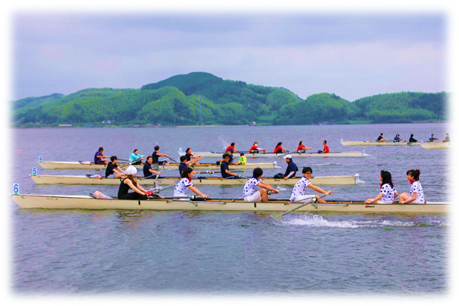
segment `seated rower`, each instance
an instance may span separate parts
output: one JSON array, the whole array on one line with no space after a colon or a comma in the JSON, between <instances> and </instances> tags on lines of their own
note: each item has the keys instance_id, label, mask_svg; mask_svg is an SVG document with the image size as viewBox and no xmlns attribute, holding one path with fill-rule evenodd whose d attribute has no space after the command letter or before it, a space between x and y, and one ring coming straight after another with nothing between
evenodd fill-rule
<instances>
[{"instance_id":1,"label":"seated rower","mask_svg":"<svg viewBox=\"0 0 459 306\"><path fill-rule=\"evenodd\" d=\"M419 168L415 170L408 170L406 174L406 177L408 181L409 181L411 185L409 195L407 192L403 192L400 196L399 199L399 203L402 204L425 204L425 199L422 186L419 180L420 172Z\"/></svg>"},{"instance_id":2,"label":"seated rower","mask_svg":"<svg viewBox=\"0 0 459 306\"><path fill-rule=\"evenodd\" d=\"M155 146L154 148L154 152L152 153L153 163L153 164L162 165L168 165L170 164L166 161L159 161L159 157L165 157L170 158L167 154L161 153L159 153L160 148L159 146Z\"/></svg>"},{"instance_id":3,"label":"seated rower","mask_svg":"<svg viewBox=\"0 0 459 306\"><path fill-rule=\"evenodd\" d=\"M145 180L146 179L154 179L161 174L161 171L153 170L152 166L153 158L152 156L147 156L146 159L146 161L143 167L143 172Z\"/></svg>"},{"instance_id":4,"label":"seated rower","mask_svg":"<svg viewBox=\"0 0 459 306\"><path fill-rule=\"evenodd\" d=\"M186 155L185 157L184 155L180 157L179 171L180 175L179 176L181 177L184 170L188 167L187 164L187 160Z\"/></svg>"},{"instance_id":5,"label":"seated rower","mask_svg":"<svg viewBox=\"0 0 459 306\"><path fill-rule=\"evenodd\" d=\"M315 197L317 198L319 194L313 195L306 195L306 188L309 188L317 192L323 193L332 194L331 190L326 191L320 187L313 185L310 181L312 174L312 169L309 167L304 167L302 171L303 176L295 185L292 192L290 199L291 202L306 202L311 200ZM326 201L321 197L318 201L320 203L326 203Z\"/></svg>"},{"instance_id":6,"label":"seated rower","mask_svg":"<svg viewBox=\"0 0 459 306\"><path fill-rule=\"evenodd\" d=\"M137 170L134 166L130 165L125 172L126 176L121 182L119 188L118 195L118 199L142 200L147 200L149 196L151 196L154 194L153 191L148 191L143 188L137 181ZM133 190L135 192L129 192L129 190Z\"/></svg>"},{"instance_id":7,"label":"seated rower","mask_svg":"<svg viewBox=\"0 0 459 306\"><path fill-rule=\"evenodd\" d=\"M393 142L403 142L402 138L401 140L399 133L398 135L397 133L393 140Z\"/></svg>"},{"instance_id":8,"label":"seated rower","mask_svg":"<svg viewBox=\"0 0 459 306\"><path fill-rule=\"evenodd\" d=\"M227 147L225 151L230 151L232 153L240 152L236 149L235 148L235 143L233 143L235 142L231 143L231 145Z\"/></svg>"},{"instance_id":9,"label":"seated rower","mask_svg":"<svg viewBox=\"0 0 459 306\"><path fill-rule=\"evenodd\" d=\"M418 141L414 138L414 134L411 134L409 141L411 143L416 142Z\"/></svg>"},{"instance_id":10,"label":"seated rower","mask_svg":"<svg viewBox=\"0 0 459 306\"><path fill-rule=\"evenodd\" d=\"M237 178L237 174L229 170L230 159L230 155L226 153L223 156L223 160L220 165L222 178L233 178L231 177Z\"/></svg>"},{"instance_id":11,"label":"seated rower","mask_svg":"<svg viewBox=\"0 0 459 306\"><path fill-rule=\"evenodd\" d=\"M103 155L104 148L102 147L101 146L95 154L94 159L94 163L97 164L106 164L106 166L109 162L109 160L104 160L104 158L110 158L107 156Z\"/></svg>"},{"instance_id":12,"label":"seated rower","mask_svg":"<svg viewBox=\"0 0 459 306\"><path fill-rule=\"evenodd\" d=\"M274 153L278 154L279 153L283 153L288 152L288 150L282 147L282 142L278 142L278 143L275 148L273 152Z\"/></svg>"},{"instance_id":13,"label":"seated rower","mask_svg":"<svg viewBox=\"0 0 459 306\"><path fill-rule=\"evenodd\" d=\"M268 202L268 197L267 190L271 191L277 194L280 192L279 190L274 188L268 184L262 181L263 170L260 168L255 168L253 171L253 177L248 180L245 184L243 190L243 197L245 202L251 202L253 203L261 201L264 202ZM257 190L257 187L261 188Z\"/></svg>"},{"instance_id":14,"label":"seated rower","mask_svg":"<svg viewBox=\"0 0 459 306\"><path fill-rule=\"evenodd\" d=\"M380 173L380 177L379 179L381 182L380 189L380 193L374 198L370 198L368 199L363 203L368 204L372 204L370 203L379 204L393 204L398 195L398 193L394 187L391 176L391 173L387 171L382 170Z\"/></svg>"},{"instance_id":15,"label":"seated rower","mask_svg":"<svg viewBox=\"0 0 459 306\"><path fill-rule=\"evenodd\" d=\"M285 173L283 178L286 180L290 178L295 178L298 169L297 165L293 162L292 157L291 155L286 155L284 158L287 164L288 165Z\"/></svg>"},{"instance_id":16,"label":"seated rower","mask_svg":"<svg viewBox=\"0 0 459 306\"><path fill-rule=\"evenodd\" d=\"M387 141L389 140L383 137L383 133L382 132L378 138L377 138L376 142L382 142Z\"/></svg>"},{"instance_id":17,"label":"seated rower","mask_svg":"<svg viewBox=\"0 0 459 306\"><path fill-rule=\"evenodd\" d=\"M239 162L235 164L239 165L245 165L247 161L245 154L242 152L240 152L240 157L238 161Z\"/></svg>"},{"instance_id":18,"label":"seated rower","mask_svg":"<svg viewBox=\"0 0 459 306\"><path fill-rule=\"evenodd\" d=\"M225 154L229 155L230 158L229 163L230 164L232 164L234 160L234 157L232 153L230 152L232 151L225 151L225 153L223 154L221 159L219 159L217 165L220 165L224 160L224 156Z\"/></svg>"},{"instance_id":19,"label":"seated rower","mask_svg":"<svg viewBox=\"0 0 459 306\"><path fill-rule=\"evenodd\" d=\"M187 165L193 164L198 165L200 164L198 160L199 160L203 158L202 156L193 155L192 153L192 149L191 148L187 148L185 152L186 152L185 155L187 159Z\"/></svg>"},{"instance_id":20,"label":"seated rower","mask_svg":"<svg viewBox=\"0 0 459 306\"><path fill-rule=\"evenodd\" d=\"M298 153L306 153L306 150L311 150L312 148L313 147L308 147L303 144L303 141L300 141L296 151Z\"/></svg>"},{"instance_id":21,"label":"seated rower","mask_svg":"<svg viewBox=\"0 0 459 306\"><path fill-rule=\"evenodd\" d=\"M434 142L435 140L439 140L439 139L434 137L434 134L431 134L431 137L428 138L428 142Z\"/></svg>"},{"instance_id":22,"label":"seated rower","mask_svg":"<svg viewBox=\"0 0 459 306\"><path fill-rule=\"evenodd\" d=\"M182 178L177 184L174 190L174 197L186 197L186 193L189 189L195 193L196 194L201 196L205 198L209 198L209 195L206 195L200 191L199 190L192 182L192 180L194 172L192 168L187 167L183 171L181 177Z\"/></svg>"},{"instance_id":23,"label":"seated rower","mask_svg":"<svg viewBox=\"0 0 459 306\"><path fill-rule=\"evenodd\" d=\"M145 157L146 156L137 154L139 153L138 149L135 149L131 154L129 158L129 160L132 164L133 165L138 165L142 164L142 159L145 159ZM136 161L138 162L135 162ZM133 163L134 162L136 163Z\"/></svg>"},{"instance_id":24,"label":"seated rower","mask_svg":"<svg viewBox=\"0 0 459 306\"><path fill-rule=\"evenodd\" d=\"M326 140L324 140L323 143L324 147L323 150L319 150L318 152L319 154L322 153L330 153L330 150Z\"/></svg>"},{"instance_id":25,"label":"seated rower","mask_svg":"<svg viewBox=\"0 0 459 306\"><path fill-rule=\"evenodd\" d=\"M111 156L111 160L108 164L105 173L105 177L108 178L120 178L125 176L125 172L117 165L117 157L115 156Z\"/></svg>"},{"instance_id":26,"label":"seated rower","mask_svg":"<svg viewBox=\"0 0 459 306\"><path fill-rule=\"evenodd\" d=\"M450 138L448 133L446 133L445 140L444 138L443 142L450 142Z\"/></svg>"},{"instance_id":27,"label":"seated rower","mask_svg":"<svg viewBox=\"0 0 459 306\"><path fill-rule=\"evenodd\" d=\"M249 153L259 153L261 151L266 152L266 150L261 148L258 146L258 142L254 142L254 143L249 150Z\"/></svg>"}]
</instances>

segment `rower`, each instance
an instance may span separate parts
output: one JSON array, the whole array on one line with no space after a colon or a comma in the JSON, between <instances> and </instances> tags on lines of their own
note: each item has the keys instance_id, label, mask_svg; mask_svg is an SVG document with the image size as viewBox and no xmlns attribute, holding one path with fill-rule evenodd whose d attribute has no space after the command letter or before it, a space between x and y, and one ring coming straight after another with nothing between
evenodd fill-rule
<instances>
[{"instance_id":1,"label":"rower","mask_svg":"<svg viewBox=\"0 0 459 306\"><path fill-rule=\"evenodd\" d=\"M111 156L110 160L111 160L108 164L105 173L105 177L108 178L120 178L125 176L125 172L117 165L117 156Z\"/></svg>"},{"instance_id":2,"label":"rower","mask_svg":"<svg viewBox=\"0 0 459 306\"><path fill-rule=\"evenodd\" d=\"M160 148L159 146L155 146L154 148L154 152L152 153L153 163L153 164L162 165L168 165L170 164L166 161L159 161L159 157L166 157L170 159L170 158L167 154L161 153L159 153Z\"/></svg>"},{"instance_id":3,"label":"rower","mask_svg":"<svg viewBox=\"0 0 459 306\"><path fill-rule=\"evenodd\" d=\"M194 172L192 168L186 167L183 171L181 177L182 178L177 184L174 190L174 197L185 197L188 190L189 189L195 193L205 198L209 198L209 195L207 195L203 194L197 187L196 188L192 182L192 180Z\"/></svg>"},{"instance_id":4,"label":"rower","mask_svg":"<svg viewBox=\"0 0 459 306\"><path fill-rule=\"evenodd\" d=\"M200 164L198 160L202 159L204 157L195 155L192 154L192 150L191 148L187 148L185 152L187 153L185 155L187 159L187 165L193 164L198 165Z\"/></svg>"},{"instance_id":5,"label":"rower","mask_svg":"<svg viewBox=\"0 0 459 306\"><path fill-rule=\"evenodd\" d=\"M393 142L403 142L402 138L401 140L399 133L398 135L397 133L393 140Z\"/></svg>"},{"instance_id":6,"label":"rower","mask_svg":"<svg viewBox=\"0 0 459 306\"><path fill-rule=\"evenodd\" d=\"M235 143L233 142L232 141L231 145L226 148L226 151L231 151L229 152L233 153L240 152L236 149L235 148Z\"/></svg>"},{"instance_id":7,"label":"rower","mask_svg":"<svg viewBox=\"0 0 459 306\"><path fill-rule=\"evenodd\" d=\"M418 141L414 138L414 134L411 134L409 141L409 143L417 142Z\"/></svg>"},{"instance_id":8,"label":"rower","mask_svg":"<svg viewBox=\"0 0 459 306\"><path fill-rule=\"evenodd\" d=\"M434 134L431 134L431 137L428 138L428 142L434 142L435 140L439 140L439 139L434 137Z\"/></svg>"},{"instance_id":9,"label":"rower","mask_svg":"<svg viewBox=\"0 0 459 306\"><path fill-rule=\"evenodd\" d=\"M417 170L408 170L406 174L407 181L409 181L411 185L409 195L407 192L403 192L400 196L399 199L399 203L402 204L408 204L406 203L415 204L425 204L425 199L422 186L419 180L420 173L420 169L415 169Z\"/></svg>"},{"instance_id":10,"label":"rower","mask_svg":"<svg viewBox=\"0 0 459 306\"><path fill-rule=\"evenodd\" d=\"M332 194L331 190L326 191L320 187L313 185L310 181L312 174L312 169L309 167L304 167L302 171L303 176L295 185L292 192L290 199L291 202L306 202L311 201L311 199L315 197L318 198L318 195L305 195L306 189L307 187L315 191L322 193ZM326 203L326 201L322 198L318 199L318 203Z\"/></svg>"},{"instance_id":11,"label":"rower","mask_svg":"<svg viewBox=\"0 0 459 306\"><path fill-rule=\"evenodd\" d=\"M138 165L142 164L142 159L145 159L145 157L146 156L137 154L139 153L138 149L135 149L131 154L129 158L129 160L132 164L133 165ZM136 161L138 162L135 162ZM134 162L136 163L133 163Z\"/></svg>"},{"instance_id":12,"label":"rower","mask_svg":"<svg viewBox=\"0 0 459 306\"><path fill-rule=\"evenodd\" d=\"M125 171L126 176L121 182L119 188L118 195L118 199L147 200L148 197L153 195L153 191L148 191L143 188L137 181L137 170L135 166L131 165ZM135 192L129 192L130 189Z\"/></svg>"},{"instance_id":13,"label":"rower","mask_svg":"<svg viewBox=\"0 0 459 306\"><path fill-rule=\"evenodd\" d=\"M445 140L444 138L443 142L450 142L450 138L448 133L446 133Z\"/></svg>"},{"instance_id":14,"label":"rower","mask_svg":"<svg viewBox=\"0 0 459 306\"><path fill-rule=\"evenodd\" d=\"M242 152L240 152L240 157L238 161L237 165L245 165L247 161L245 154Z\"/></svg>"},{"instance_id":15,"label":"rower","mask_svg":"<svg viewBox=\"0 0 459 306\"><path fill-rule=\"evenodd\" d=\"M313 148L311 147L306 147L303 143L303 141L300 141L296 151L298 152L296 153L306 153L306 150L310 150Z\"/></svg>"},{"instance_id":16,"label":"rower","mask_svg":"<svg viewBox=\"0 0 459 306\"><path fill-rule=\"evenodd\" d=\"M382 142L387 141L389 140L383 137L383 133L381 133L380 136L379 135L376 141L377 142Z\"/></svg>"},{"instance_id":17,"label":"rower","mask_svg":"<svg viewBox=\"0 0 459 306\"><path fill-rule=\"evenodd\" d=\"M392 204L398 196L398 193L394 187L391 176L391 173L387 171L382 170L380 173L380 177L379 180L381 181L380 188L380 193L374 198L370 198L368 199L363 203L368 204Z\"/></svg>"},{"instance_id":18,"label":"rower","mask_svg":"<svg viewBox=\"0 0 459 306\"><path fill-rule=\"evenodd\" d=\"M286 180L290 178L295 178L298 169L297 165L293 162L292 157L291 155L286 155L284 158L287 164L288 165L285 173L283 178Z\"/></svg>"},{"instance_id":19,"label":"rower","mask_svg":"<svg viewBox=\"0 0 459 306\"><path fill-rule=\"evenodd\" d=\"M249 150L249 153L259 153L261 151L266 152L266 150L259 147L258 146L258 142L254 142L254 143Z\"/></svg>"},{"instance_id":20,"label":"rower","mask_svg":"<svg viewBox=\"0 0 459 306\"><path fill-rule=\"evenodd\" d=\"M146 161L143 167L144 180L145 179L154 179L161 174L161 171L157 171L152 169L153 156L147 156L146 159Z\"/></svg>"},{"instance_id":21,"label":"rower","mask_svg":"<svg viewBox=\"0 0 459 306\"><path fill-rule=\"evenodd\" d=\"M220 166L221 170L221 176L224 178L230 178L235 177L238 175L235 173L230 171L229 169L230 159L230 155L226 153L223 156L223 161L222 161Z\"/></svg>"},{"instance_id":22,"label":"rower","mask_svg":"<svg viewBox=\"0 0 459 306\"><path fill-rule=\"evenodd\" d=\"M282 142L278 142L278 143L275 148L273 152L274 153L281 153L288 152L288 150L282 147Z\"/></svg>"},{"instance_id":23,"label":"rower","mask_svg":"<svg viewBox=\"0 0 459 306\"><path fill-rule=\"evenodd\" d=\"M106 164L106 166L109 162L109 160L104 160L104 158L110 158L107 156L103 155L104 148L102 147L101 146L95 154L94 157L94 163L97 164Z\"/></svg>"},{"instance_id":24,"label":"rower","mask_svg":"<svg viewBox=\"0 0 459 306\"><path fill-rule=\"evenodd\" d=\"M254 203L260 201L264 202L268 202L268 195L267 190L271 191L277 194L281 191L274 188L270 185L262 181L263 170L260 168L255 168L253 171L253 176L245 184L243 190L243 197L245 202L250 202ZM261 188L257 190L257 186Z\"/></svg>"},{"instance_id":25,"label":"rower","mask_svg":"<svg viewBox=\"0 0 459 306\"><path fill-rule=\"evenodd\" d=\"M187 160L186 156L181 156L180 159L179 169L180 177L181 177L184 170L188 167L187 164Z\"/></svg>"},{"instance_id":26,"label":"rower","mask_svg":"<svg viewBox=\"0 0 459 306\"><path fill-rule=\"evenodd\" d=\"M321 154L322 153L330 153L330 150L326 140L324 140L323 143L324 147L323 150L319 150L317 153Z\"/></svg>"}]
</instances>

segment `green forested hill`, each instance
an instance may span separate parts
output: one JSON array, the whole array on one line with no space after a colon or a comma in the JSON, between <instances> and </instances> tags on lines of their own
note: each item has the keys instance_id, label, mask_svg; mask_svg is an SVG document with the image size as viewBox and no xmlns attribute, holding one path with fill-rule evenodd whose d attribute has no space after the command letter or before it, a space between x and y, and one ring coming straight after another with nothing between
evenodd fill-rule
<instances>
[{"instance_id":1,"label":"green forested hill","mask_svg":"<svg viewBox=\"0 0 459 306\"><path fill-rule=\"evenodd\" d=\"M70 123L75 126L88 124L99 125L108 120L114 125L131 124L192 125L199 124L200 116L200 97L202 101L202 115L204 124L247 124L254 120L259 124L275 124L279 125L294 124L317 124L325 121L337 123L372 122L404 122L445 120L446 93L421 93L407 92L388 94L383 94L362 98L352 102L345 100L334 94L322 93L312 95L303 100L287 89L254 85L240 81L224 80L208 73L194 72L186 75L177 75L159 82L145 85L138 89L130 89L94 88L82 90L69 95L53 94L48 96L22 99L13 102L13 117L16 124L37 123L43 126Z\"/></svg>"}]
</instances>

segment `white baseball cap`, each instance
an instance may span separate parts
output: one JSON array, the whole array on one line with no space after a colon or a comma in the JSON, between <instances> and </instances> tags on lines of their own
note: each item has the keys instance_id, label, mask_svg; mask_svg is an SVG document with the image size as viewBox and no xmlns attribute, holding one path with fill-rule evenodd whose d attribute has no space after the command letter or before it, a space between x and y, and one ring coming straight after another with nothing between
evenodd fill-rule
<instances>
[{"instance_id":1,"label":"white baseball cap","mask_svg":"<svg viewBox=\"0 0 459 306\"><path fill-rule=\"evenodd\" d=\"M125 170L125 174L128 175L135 175L137 174L137 170L135 166L131 165Z\"/></svg>"},{"instance_id":2,"label":"white baseball cap","mask_svg":"<svg viewBox=\"0 0 459 306\"><path fill-rule=\"evenodd\" d=\"M287 159L292 159L292 156L291 155L287 155L283 158L285 159L289 158Z\"/></svg>"}]
</instances>

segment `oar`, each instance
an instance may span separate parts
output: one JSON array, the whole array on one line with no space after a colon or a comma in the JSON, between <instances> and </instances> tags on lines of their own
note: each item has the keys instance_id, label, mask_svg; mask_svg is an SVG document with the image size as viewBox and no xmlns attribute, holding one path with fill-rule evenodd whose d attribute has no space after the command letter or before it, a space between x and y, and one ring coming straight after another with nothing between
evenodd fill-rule
<instances>
[{"instance_id":1,"label":"oar","mask_svg":"<svg viewBox=\"0 0 459 306\"><path fill-rule=\"evenodd\" d=\"M276 155L279 157L282 157L286 155L291 154L291 152L287 151L287 152L280 155Z\"/></svg>"},{"instance_id":2,"label":"oar","mask_svg":"<svg viewBox=\"0 0 459 306\"><path fill-rule=\"evenodd\" d=\"M325 193L325 194L317 198L315 197L311 199L311 200L300 205L283 213L280 213L271 215L272 218L276 221L281 221L282 217L285 215L297 210L302 207L309 204L317 202L317 200L319 200L329 194L327 193Z\"/></svg>"},{"instance_id":3,"label":"oar","mask_svg":"<svg viewBox=\"0 0 459 306\"><path fill-rule=\"evenodd\" d=\"M160 186L156 187L155 190L156 193L160 193L160 192L169 188L175 187L175 185L169 185L171 186L164 187L164 188Z\"/></svg>"},{"instance_id":4,"label":"oar","mask_svg":"<svg viewBox=\"0 0 459 306\"><path fill-rule=\"evenodd\" d=\"M168 157L169 159L175 163L178 163L176 160L170 157Z\"/></svg>"}]
</instances>

